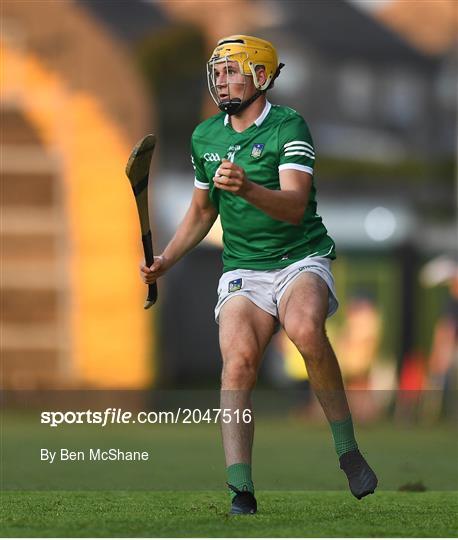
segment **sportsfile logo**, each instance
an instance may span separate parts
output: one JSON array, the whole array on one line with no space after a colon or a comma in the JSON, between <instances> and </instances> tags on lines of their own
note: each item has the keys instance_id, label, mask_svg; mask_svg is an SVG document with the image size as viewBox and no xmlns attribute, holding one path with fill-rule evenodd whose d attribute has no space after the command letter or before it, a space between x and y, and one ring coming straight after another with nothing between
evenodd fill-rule
<instances>
[{"instance_id":1,"label":"sportsfile logo","mask_svg":"<svg viewBox=\"0 0 458 540\"><path fill-rule=\"evenodd\" d=\"M90 409L83 411L45 411L41 412L40 423L55 428L63 425L84 424L95 424L101 427L118 424L179 424L216 423L220 421L224 423L238 422L251 423L251 409L245 409L211 408L205 409L192 409L179 407L175 410L164 411L139 411L135 413L118 408L110 408L100 411L94 411Z\"/></svg>"}]
</instances>

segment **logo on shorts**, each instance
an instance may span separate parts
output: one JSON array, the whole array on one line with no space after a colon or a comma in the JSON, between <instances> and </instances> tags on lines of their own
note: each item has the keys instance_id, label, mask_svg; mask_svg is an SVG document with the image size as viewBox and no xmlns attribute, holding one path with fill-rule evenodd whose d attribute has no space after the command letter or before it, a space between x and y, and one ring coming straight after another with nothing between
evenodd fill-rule
<instances>
[{"instance_id":1,"label":"logo on shorts","mask_svg":"<svg viewBox=\"0 0 458 540\"><path fill-rule=\"evenodd\" d=\"M238 278L229 282L228 287L228 293L231 293L240 290L242 287L242 278Z\"/></svg>"},{"instance_id":2,"label":"logo on shorts","mask_svg":"<svg viewBox=\"0 0 458 540\"><path fill-rule=\"evenodd\" d=\"M300 272L304 270L311 269L316 269L320 270L323 269L319 266L315 265L306 265L308 266L303 266L299 267L298 271Z\"/></svg>"},{"instance_id":3,"label":"logo on shorts","mask_svg":"<svg viewBox=\"0 0 458 540\"><path fill-rule=\"evenodd\" d=\"M257 143L253 145L251 153L251 157L257 159L261 157L265 144L259 143Z\"/></svg>"}]
</instances>

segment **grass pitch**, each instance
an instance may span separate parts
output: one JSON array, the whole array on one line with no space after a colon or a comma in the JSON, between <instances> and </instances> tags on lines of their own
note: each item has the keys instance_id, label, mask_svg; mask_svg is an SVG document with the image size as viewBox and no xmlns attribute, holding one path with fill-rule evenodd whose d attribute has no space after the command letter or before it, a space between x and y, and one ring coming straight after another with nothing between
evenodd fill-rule
<instances>
[{"instance_id":1,"label":"grass pitch","mask_svg":"<svg viewBox=\"0 0 458 540\"><path fill-rule=\"evenodd\" d=\"M0 536L11 537L365 537L454 537L458 531L458 433L455 425L421 426L405 426L387 423L356 428L360 447L379 476L379 488L375 494L358 501L349 493L344 474L339 469L328 425L302 422L291 418L262 418L257 422L254 455L254 476L260 512L254 516L228 516L229 496L224 487L224 462L218 425L168 425L118 427L105 430L74 426L62 429L42 428L34 416L8 414L3 417ZM40 463L40 447L53 448L102 448L149 449L152 459L143 463L96 462ZM406 484L426 491L398 491Z\"/></svg>"},{"instance_id":2,"label":"grass pitch","mask_svg":"<svg viewBox=\"0 0 458 540\"><path fill-rule=\"evenodd\" d=\"M357 502L348 492L258 491L259 513L254 516L228 516L229 496L222 492L205 491L201 492L9 492L2 495L3 512L1 534L10 537L149 537L387 537L452 537L458 530L458 492L429 492L423 493L381 492Z\"/></svg>"}]
</instances>

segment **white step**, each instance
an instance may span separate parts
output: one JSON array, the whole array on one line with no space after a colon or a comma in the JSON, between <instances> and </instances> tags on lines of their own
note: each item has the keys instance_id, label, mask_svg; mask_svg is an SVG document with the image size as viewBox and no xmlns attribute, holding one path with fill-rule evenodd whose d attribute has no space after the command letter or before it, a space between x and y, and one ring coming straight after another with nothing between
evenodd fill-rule
<instances>
[{"instance_id":1,"label":"white step","mask_svg":"<svg viewBox=\"0 0 458 540\"><path fill-rule=\"evenodd\" d=\"M4 259L1 265L1 289L55 289L64 290L65 286L65 276L63 266L57 261L37 261L21 262Z\"/></svg>"},{"instance_id":2,"label":"white step","mask_svg":"<svg viewBox=\"0 0 458 540\"><path fill-rule=\"evenodd\" d=\"M50 234L61 235L63 224L61 217L61 212L56 209L52 210L48 209L41 209L33 207L16 207L14 208L2 208L1 213L1 220L0 224L2 233L7 234L22 234L37 235Z\"/></svg>"},{"instance_id":3,"label":"white step","mask_svg":"<svg viewBox=\"0 0 458 540\"><path fill-rule=\"evenodd\" d=\"M1 343L1 351L23 350L25 351L32 350L64 350L66 347L64 336L62 330L54 325L33 325L3 324L0 327Z\"/></svg>"},{"instance_id":4,"label":"white step","mask_svg":"<svg viewBox=\"0 0 458 540\"><path fill-rule=\"evenodd\" d=\"M60 159L55 155L46 153L41 147L35 145L31 146L27 145L2 145L0 148L1 155L0 164L0 173L30 173L33 181L33 175L36 174L55 172L60 169Z\"/></svg>"}]
</instances>

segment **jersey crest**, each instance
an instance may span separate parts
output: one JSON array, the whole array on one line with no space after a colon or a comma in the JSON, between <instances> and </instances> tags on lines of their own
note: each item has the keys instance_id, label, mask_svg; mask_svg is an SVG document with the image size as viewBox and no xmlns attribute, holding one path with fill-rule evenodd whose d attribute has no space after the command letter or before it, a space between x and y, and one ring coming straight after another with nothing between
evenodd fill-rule
<instances>
[{"instance_id":1,"label":"jersey crest","mask_svg":"<svg viewBox=\"0 0 458 540\"><path fill-rule=\"evenodd\" d=\"M261 143L257 143L253 145L251 153L251 157L258 159L261 157L265 145Z\"/></svg>"}]
</instances>

